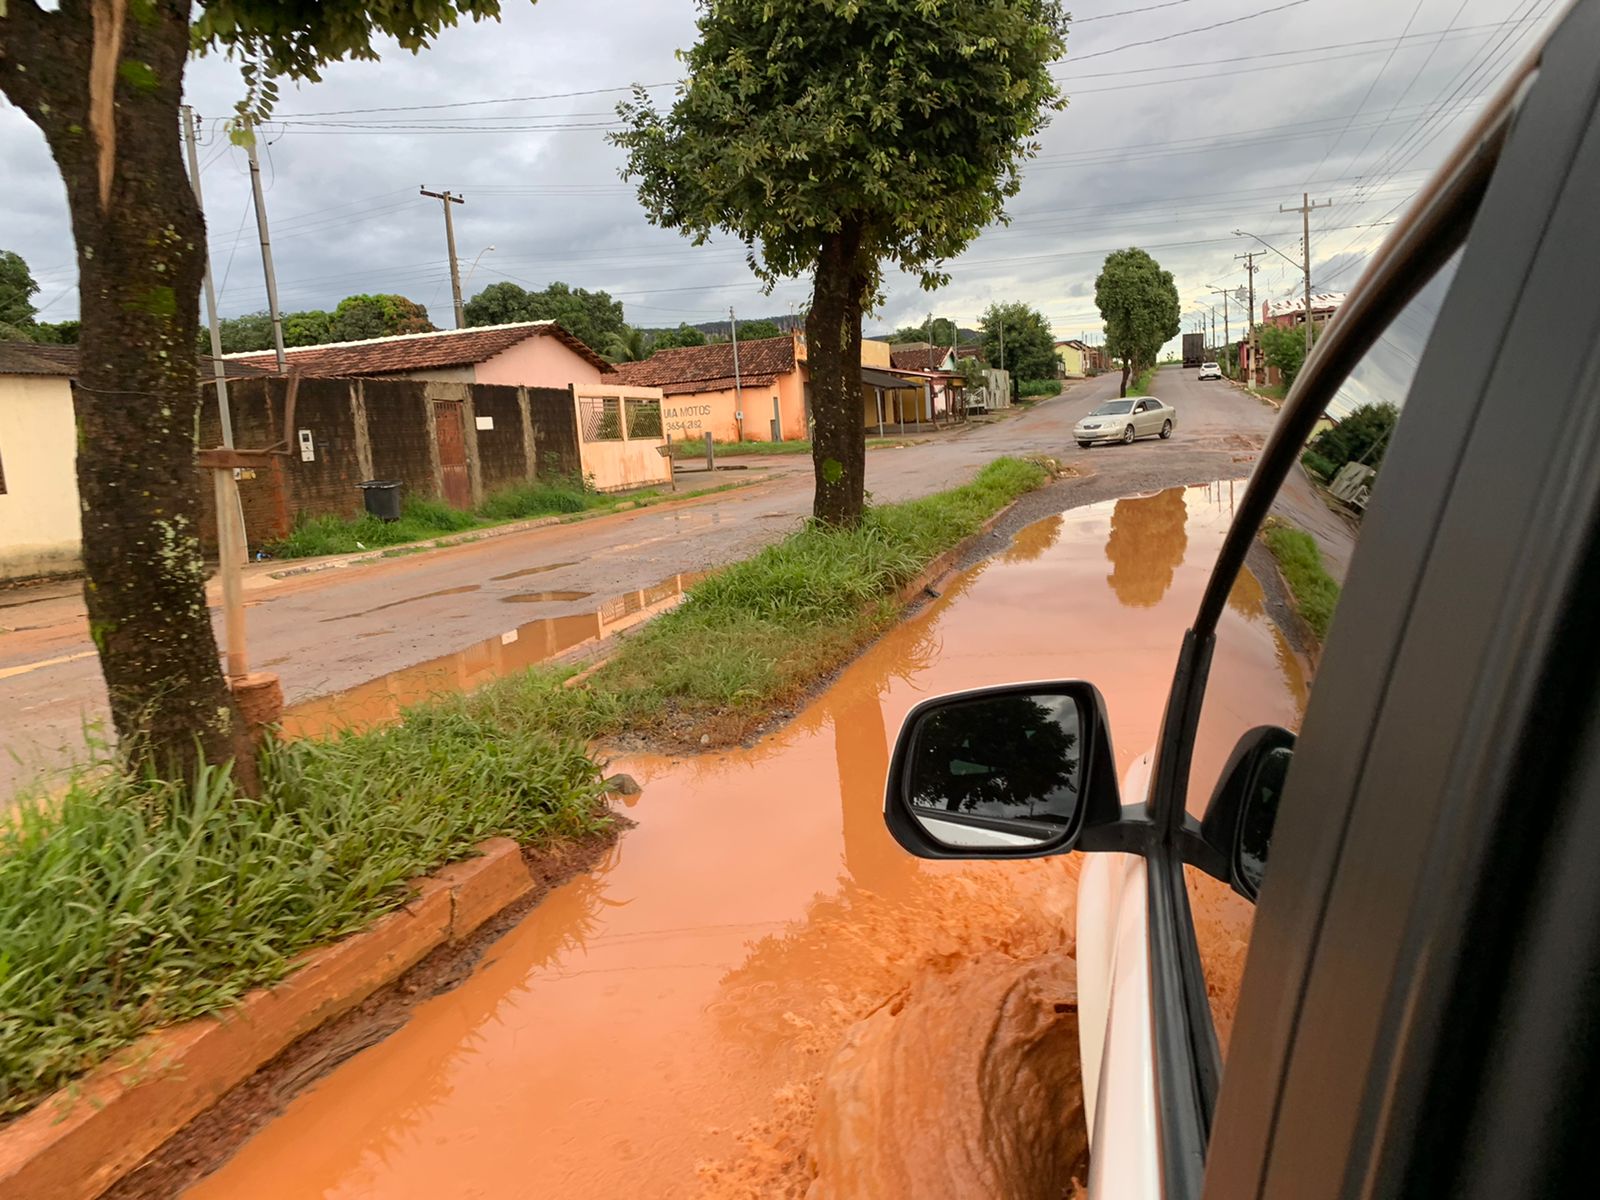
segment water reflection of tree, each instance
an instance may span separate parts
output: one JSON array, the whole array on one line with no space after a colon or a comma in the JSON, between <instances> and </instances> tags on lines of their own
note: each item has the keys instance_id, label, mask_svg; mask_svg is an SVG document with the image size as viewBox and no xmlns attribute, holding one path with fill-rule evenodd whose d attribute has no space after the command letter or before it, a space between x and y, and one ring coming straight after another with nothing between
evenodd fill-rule
<instances>
[{"instance_id":1,"label":"water reflection of tree","mask_svg":"<svg viewBox=\"0 0 1600 1200\"><path fill-rule=\"evenodd\" d=\"M956 812L1014 815L1006 809L1025 807L1030 817L1043 802L1043 817L1066 818L1074 805L1077 735L1065 728L1052 708L1031 697L1018 695L965 704L928 716L920 733L914 765L914 805Z\"/></svg>"},{"instance_id":2,"label":"water reflection of tree","mask_svg":"<svg viewBox=\"0 0 1600 1200\"><path fill-rule=\"evenodd\" d=\"M1157 605L1170 587L1177 568L1183 561L1187 545L1186 525L1187 509L1183 488L1173 488L1151 497L1121 499L1114 507L1105 553L1113 568L1107 579L1124 605L1147 607Z\"/></svg>"},{"instance_id":3,"label":"water reflection of tree","mask_svg":"<svg viewBox=\"0 0 1600 1200\"><path fill-rule=\"evenodd\" d=\"M1011 544L1000 557L1006 562L1016 562L1036 560L1057 544L1064 524L1062 514L1054 514L1025 527L1016 534Z\"/></svg>"}]
</instances>

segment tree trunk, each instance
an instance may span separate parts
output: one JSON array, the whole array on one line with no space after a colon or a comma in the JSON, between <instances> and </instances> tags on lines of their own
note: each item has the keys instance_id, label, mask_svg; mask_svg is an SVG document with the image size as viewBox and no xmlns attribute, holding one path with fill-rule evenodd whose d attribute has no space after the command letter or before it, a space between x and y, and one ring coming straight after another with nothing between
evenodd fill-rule
<instances>
[{"instance_id":1,"label":"tree trunk","mask_svg":"<svg viewBox=\"0 0 1600 1200\"><path fill-rule=\"evenodd\" d=\"M1124 398L1126 397L1132 370L1132 361L1128 358L1124 358L1122 370L1119 397Z\"/></svg>"},{"instance_id":2,"label":"tree trunk","mask_svg":"<svg viewBox=\"0 0 1600 1200\"><path fill-rule=\"evenodd\" d=\"M89 0L47 13L29 0L13 0L0 22L0 88L43 129L65 181L78 254L81 319L78 375L74 386L86 602L121 747L134 763L187 774L199 756L216 763L233 756L237 721L221 672L205 594L199 539L200 492L194 457L199 401L197 355L198 300L204 267L204 228L180 158L178 111L191 22L189 0Z\"/></svg>"},{"instance_id":3,"label":"tree trunk","mask_svg":"<svg viewBox=\"0 0 1600 1200\"><path fill-rule=\"evenodd\" d=\"M847 223L840 231L827 235L822 245L815 276L813 302L806 322L808 367L812 392L814 491L814 518L830 526L849 527L860 523L864 505L865 434L863 419L860 364L861 342L860 324L865 280L858 263L861 241L860 227Z\"/></svg>"}]
</instances>

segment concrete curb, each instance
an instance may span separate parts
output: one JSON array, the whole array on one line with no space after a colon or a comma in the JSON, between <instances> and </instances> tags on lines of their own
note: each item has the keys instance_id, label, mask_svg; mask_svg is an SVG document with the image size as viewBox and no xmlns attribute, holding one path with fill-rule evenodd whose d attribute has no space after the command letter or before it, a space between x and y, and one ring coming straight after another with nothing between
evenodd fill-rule
<instances>
[{"instance_id":1,"label":"concrete curb","mask_svg":"<svg viewBox=\"0 0 1600 1200\"><path fill-rule=\"evenodd\" d=\"M726 492L759 485L765 478L722 482L714 485L719 490L704 495L662 499L643 504L627 500L603 511L560 514L468 530L435 538L349 554L299 561L299 565L254 573L247 571L246 586L256 579L277 581L429 550L448 548L563 524L575 524L644 509L660 509L704 502ZM281 560L289 564L297 560Z\"/></svg>"},{"instance_id":2,"label":"concrete curb","mask_svg":"<svg viewBox=\"0 0 1600 1200\"><path fill-rule=\"evenodd\" d=\"M87 1075L55 1093L0 1132L0 1194L11 1200L94 1200L203 1111L302 1036L357 1005L447 942L459 941L536 886L514 839L496 838L479 844L480 857L461 861L414 882L418 890L410 902L367 929L300 956L292 973L275 986L250 992L227 1011L151 1032Z\"/></svg>"}]
</instances>

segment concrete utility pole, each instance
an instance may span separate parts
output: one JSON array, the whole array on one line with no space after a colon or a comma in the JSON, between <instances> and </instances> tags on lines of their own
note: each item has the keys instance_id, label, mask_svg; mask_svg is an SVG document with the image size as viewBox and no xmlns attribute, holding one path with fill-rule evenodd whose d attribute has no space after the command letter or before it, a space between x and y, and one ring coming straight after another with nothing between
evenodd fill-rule
<instances>
[{"instance_id":1,"label":"concrete utility pole","mask_svg":"<svg viewBox=\"0 0 1600 1200\"><path fill-rule=\"evenodd\" d=\"M743 420L742 389L741 383L736 320L734 308L730 305L730 332L733 360L734 384L736 403L736 417L739 439L742 443Z\"/></svg>"},{"instance_id":2,"label":"concrete utility pole","mask_svg":"<svg viewBox=\"0 0 1600 1200\"><path fill-rule=\"evenodd\" d=\"M1280 212L1300 212L1303 218L1303 255L1305 319L1306 331L1306 347L1308 355L1313 345L1313 324L1311 306L1311 277L1309 231L1309 215L1314 209L1332 207L1332 200L1315 203L1310 202L1308 193L1303 193L1301 206L1290 207L1280 204Z\"/></svg>"},{"instance_id":3,"label":"concrete utility pole","mask_svg":"<svg viewBox=\"0 0 1600 1200\"><path fill-rule=\"evenodd\" d=\"M1231 342L1231 335L1229 324L1228 290L1223 288L1217 288L1212 285L1207 286L1212 294L1220 294L1224 302L1224 336L1223 347L1226 348Z\"/></svg>"},{"instance_id":4,"label":"concrete utility pole","mask_svg":"<svg viewBox=\"0 0 1600 1200\"><path fill-rule=\"evenodd\" d=\"M419 192L423 196L440 200L444 214L454 306L455 328L460 329L465 327L461 284L454 232L451 204L464 204L464 199L449 191L433 192L419 185Z\"/></svg>"},{"instance_id":5,"label":"concrete utility pole","mask_svg":"<svg viewBox=\"0 0 1600 1200\"><path fill-rule=\"evenodd\" d=\"M217 394L223 446L230 449L234 447L233 434L224 363L221 358L222 352L214 282L210 264L211 258L210 246L208 240L205 257L204 290L209 331L215 389ZM191 183L198 207L204 211L195 129L195 114L191 106L183 105L181 110Z\"/></svg>"},{"instance_id":6,"label":"concrete utility pole","mask_svg":"<svg viewBox=\"0 0 1600 1200\"><path fill-rule=\"evenodd\" d=\"M255 138L253 127L247 123L244 130L247 135L245 142L248 160L264 270L267 295L278 373L286 373L286 359L281 317L277 296L275 276Z\"/></svg>"},{"instance_id":7,"label":"concrete utility pole","mask_svg":"<svg viewBox=\"0 0 1600 1200\"><path fill-rule=\"evenodd\" d=\"M1243 260L1246 264L1249 297L1248 304L1247 341L1250 348L1250 362L1251 382L1255 380L1258 364L1258 349L1255 336L1256 322L1256 310L1254 300L1254 275L1257 269L1254 260L1259 252L1249 252L1235 257L1235 261Z\"/></svg>"}]
</instances>

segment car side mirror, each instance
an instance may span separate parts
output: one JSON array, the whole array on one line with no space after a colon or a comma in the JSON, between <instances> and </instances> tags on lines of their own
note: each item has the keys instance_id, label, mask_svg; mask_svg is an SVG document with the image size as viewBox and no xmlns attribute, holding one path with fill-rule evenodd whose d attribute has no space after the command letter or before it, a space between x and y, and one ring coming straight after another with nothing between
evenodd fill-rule
<instances>
[{"instance_id":1,"label":"car side mirror","mask_svg":"<svg viewBox=\"0 0 1600 1200\"><path fill-rule=\"evenodd\" d=\"M1236 892L1254 903L1258 898L1269 858L1272 835L1296 739L1293 733L1279 726L1263 726L1250 730L1241 738L1222 773L1201 825L1201 840L1215 857L1226 864L1224 878Z\"/></svg>"},{"instance_id":2,"label":"car side mirror","mask_svg":"<svg viewBox=\"0 0 1600 1200\"><path fill-rule=\"evenodd\" d=\"M1071 851L1086 825L1115 823L1121 811L1103 699L1090 683L1071 681L994 687L931 699L917 706L907 716L896 743L888 778L885 813L888 829L903 848L921 857L940 859L1029 858Z\"/></svg>"}]
</instances>

